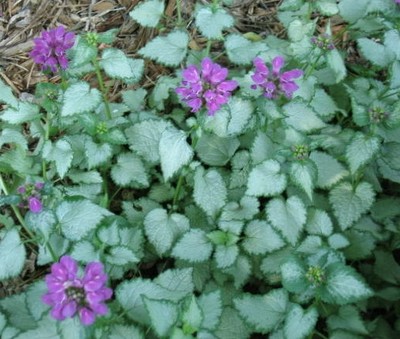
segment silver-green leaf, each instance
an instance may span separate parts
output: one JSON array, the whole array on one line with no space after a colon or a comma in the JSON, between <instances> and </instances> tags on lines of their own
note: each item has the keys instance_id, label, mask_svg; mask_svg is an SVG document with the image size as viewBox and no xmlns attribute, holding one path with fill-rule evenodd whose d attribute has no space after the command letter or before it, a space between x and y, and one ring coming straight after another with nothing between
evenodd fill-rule
<instances>
[{"instance_id":1,"label":"silver-green leaf","mask_svg":"<svg viewBox=\"0 0 400 339\"><path fill-rule=\"evenodd\" d=\"M237 136L241 134L245 131L250 119L254 109L253 105L251 101L242 99L237 97L232 97L227 104L222 106L217 113L213 116L207 116L205 124L206 129L210 130L219 136L223 138L228 137Z\"/></svg>"},{"instance_id":2,"label":"silver-green leaf","mask_svg":"<svg viewBox=\"0 0 400 339\"><path fill-rule=\"evenodd\" d=\"M209 259L211 255L213 247L212 246L204 231L199 229L193 229L188 232L186 232L173 248L172 255L177 258L188 261L192 263L203 262ZM195 248L197 250L192 250Z\"/></svg>"},{"instance_id":3,"label":"silver-green leaf","mask_svg":"<svg viewBox=\"0 0 400 339\"><path fill-rule=\"evenodd\" d=\"M246 65L250 64L253 60L260 52L264 52L269 49L266 43L262 42L253 42L238 34L231 34L226 37L225 44L226 51L229 58L233 63L240 65Z\"/></svg>"},{"instance_id":4,"label":"silver-green leaf","mask_svg":"<svg viewBox=\"0 0 400 339\"><path fill-rule=\"evenodd\" d=\"M94 111L101 102L101 95L100 91L95 88L90 89L90 87L88 83L81 81L75 83L68 87L64 94L62 107L61 110L61 116L69 116L86 112Z\"/></svg>"},{"instance_id":5,"label":"silver-green leaf","mask_svg":"<svg viewBox=\"0 0 400 339\"><path fill-rule=\"evenodd\" d=\"M307 337L311 333L317 322L318 318L318 312L316 307L311 307L307 310L304 310L301 306L293 303L286 317L284 327L284 333L286 338L295 339L302 339Z\"/></svg>"},{"instance_id":6,"label":"silver-green leaf","mask_svg":"<svg viewBox=\"0 0 400 339\"><path fill-rule=\"evenodd\" d=\"M142 161L138 156L133 153L121 153L117 159L117 164L114 165L111 170L111 176L114 182L121 186L129 186L132 184L137 183L144 187L148 187L149 183L147 175L146 170Z\"/></svg>"},{"instance_id":7,"label":"silver-green leaf","mask_svg":"<svg viewBox=\"0 0 400 339\"><path fill-rule=\"evenodd\" d=\"M246 226L244 234L245 236L242 242L243 248L249 253L254 255L258 255L263 254L277 250L283 247L285 243L279 235L267 222L260 220L253 220Z\"/></svg>"},{"instance_id":8,"label":"silver-green leaf","mask_svg":"<svg viewBox=\"0 0 400 339\"><path fill-rule=\"evenodd\" d=\"M287 181L285 173L281 173L281 167L279 162L275 160L267 160L262 163L256 166L251 170L248 181L246 194L252 196L272 196L277 195L283 192L287 185Z\"/></svg>"},{"instance_id":9,"label":"silver-green leaf","mask_svg":"<svg viewBox=\"0 0 400 339\"><path fill-rule=\"evenodd\" d=\"M175 323L178 319L178 305L170 301L164 300L155 300L144 297L143 296L143 300L149 315L151 322L152 326L159 337L163 337L167 336L170 330Z\"/></svg>"},{"instance_id":10,"label":"silver-green leaf","mask_svg":"<svg viewBox=\"0 0 400 339\"><path fill-rule=\"evenodd\" d=\"M293 162L290 168L290 178L292 182L303 190L307 194L308 198L312 201L313 190L318 174L316 165L313 162L309 161L307 162Z\"/></svg>"},{"instance_id":11,"label":"silver-green leaf","mask_svg":"<svg viewBox=\"0 0 400 339\"><path fill-rule=\"evenodd\" d=\"M375 193L371 185L366 182L361 182L355 188L350 182L343 182L331 190L329 197L330 202L333 207L334 213L337 218L342 230L349 228L352 224L360 218L362 214L369 210L374 201Z\"/></svg>"},{"instance_id":12,"label":"silver-green leaf","mask_svg":"<svg viewBox=\"0 0 400 339\"><path fill-rule=\"evenodd\" d=\"M172 127L166 129L162 134L160 140L159 147L159 151L161 163L161 167L165 181L169 180L176 172L191 161L194 153L191 147L186 141L187 135L182 131Z\"/></svg>"},{"instance_id":13,"label":"silver-green leaf","mask_svg":"<svg viewBox=\"0 0 400 339\"><path fill-rule=\"evenodd\" d=\"M147 43L144 47L139 50L139 54L145 57L149 58L167 66L178 66L182 62L186 55L187 51L187 46L189 41L189 37L187 33L182 31L175 30L165 36L159 36Z\"/></svg>"},{"instance_id":14,"label":"silver-green leaf","mask_svg":"<svg viewBox=\"0 0 400 339\"><path fill-rule=\"evenodd\" d=\"M380 142L377 137L369 137L361 133L356 133L350 143L346 149L346 157L348 164L349 162L351 172L354 173L362 166L369 162L379 150Z\"/></svg>"},{"instance_id":15,"label":"silver-green leaf","mask_svg":"<svg viewBox=\"0 0 400 339\"><path fill-rule=\"evenodd\" d=\"M136 21L141 25L145 27L153 27L153 28L157 26L163 14L165 6L164 2L159 0L147 0L134 7L134 9L129 13L130 17Z\"/></svg>"},{"instance_id":16,"label":"silver-green leaf","mask_svg":"<svg viewBox=\"0 0 400 339\"><path fill-rule=\"evenodd\" d=\"M206 171L201 167L197 167L194 178L194 200L209 216L214 217L223 206L225 205L227 197L227 190L224 181L222 177L217 171L213 169Z\"/></svg>"},{"instance_id":17,"label":"silver-green leaf","mask_svg":"<svg viewBox=\"0 0 400 339\"><path fill-rule=\"evenodd\" d=\"M162 134L167 127L172 125L168 122L161 120L145 120L130 127L126 129L125 133L128 139L130 149L135 152L142 157L147 161L151 163L155 163L159 162L160 158L159 151L159 145Z\"/></svg>"},{"instance_id":18,"label":"silver-green leaf","mask_svg":"<svg viewBox=\"0 0 400 339\"><path fill-rule=\"evenodd\" d=\"M164 255L172 246L174 241L185 232L189 230L189 220L183 215L175 213L168 215L167 211L160 208L156 208L149 212L144 219L144 227L147 238L148 237L149 241L155 248L159 255Z\"/></svg>"},{"instance_id":19,"label":"silver-green leaf","mask_svg":"<svg viewBox=\"0 0 400 339\"><path fill-rule=\"evenodd\" d=\"M73 151L70 143L67 140L61 139L53 144L49 141L46 142L43 148L43 158L49 161L54 161L58 175L62 178L64 177L70 167L72 163L73 155Z\"/></svg>"},{"instance_id":20,"label":"silver-green leaf","mask_svg":"<svg viewBox=\"0 0 400 339\"><path fill-rule=\"evenodd\" d=\"M275 228L277 230L281 232L284 237L293 245L296 245L306 220L306 209L301 199L296 196L293 196L285 201L280 198L275 198L268 202L266 209L268 219Z\"/></svg>"},{"instance_id":21,"label":"silver-green leaf","mask_svg":"<svg viewBox=\"0 0 400 339\"><path fill-rule=\"evenodd\" d=\"M242 297L234 299L234 305L244 319L259 332L268 333L281 323L285 318L286 311L289 300L288 293L283 289L274 289L266 295L256 295L244 294Z\"/></svg>"},{"instance_id":22,"label":"silver-green leaf","mask_svg":"<svg viewBox=\"0 0 400 339\"><path fill-rule=\"evenodd\" d=\"M81 239L97 226L103 218L105 216L112 215L109 211L95 204L88 200L82 200L80 201L71 201L73 202L66 201L62 202L56 209L56 213L60 226L62 232L68 239L76 241Z\"/></svg>"},{"instance_id":23,"label":"silver-green leaf","mask_svg":"<svg viewBox=\"0 0 400 339\"><path fill-rule=\"evenodd\" d=\"M326 126L326 125L309 106L308 107L305 103L292 101L283 107L283 111L286 117L286 122L288 125L301 132L310 132L314 130L320 129Z\"/></svg>"},{"instance_id":24,"label":"silver-green leaf","mask_svg":"<svg viewBox=\"0 0 400 339\"><path fill-rule=\"evenodd\" d=\"M333 303L341 305L349 304L361 300L366 299L372 296L373 292L369 286L364 281L364 280L360 274L356 272L354 268L345 265L341 263L334 263L327 268L325 287L321 295L321 299L329 303Z\"/></svg>"},{"instance_id":25,"label":"silver-green leaf","mask_svg":"<svg viewBox=\"0 0 400 339\"><path fill-rule=\"evenodd\" d=\"M107 75L112 78L120 79L129 84L135 83L139 81L143 73L144 67L144 60L128 58L121 50L113 48L108 48L103 51L100 63L104 70Z\"/></svg>"},{"instance_id":26,"label":"silver-green leaf","mask_svg":"<svg viewBox=\"0 0 400 339\"><path fill-rule=\"evenodd\" d=\"M333 157L327 153L318 151L315 151L310 154L310 159L317 165L318 174L316 186L322 188L329 188L340 181L349 174L348 170L338 161Z\"/></svg>"},{"instance_id":27,"label":"silver-green leaf","mask_svg":"<svg viewBox=\"0 0 400 339\"><path fill-rule=\"evenodd\" d=\"M21 272L24 266L25 261L26 257L26 251L18 232L17 229L12 229L0 235L0 280L4 280L18 276Z\"/></svg>"},{"instance_id":28,"label":"silver-green leaf","mask_svg":"<svg viewBox=\"0 0 400 339\"><path fill-rule=\"evenodd\" d=\"M206 38L211 39L217 39L222 38L222 32L224 29L232 27L234 23L233 17L227 13L224 9L218 8L214 10L209 6L205 7L201 7L197 12L195 16L195 22L200 31Z\"/></svg>"}]
</instances>

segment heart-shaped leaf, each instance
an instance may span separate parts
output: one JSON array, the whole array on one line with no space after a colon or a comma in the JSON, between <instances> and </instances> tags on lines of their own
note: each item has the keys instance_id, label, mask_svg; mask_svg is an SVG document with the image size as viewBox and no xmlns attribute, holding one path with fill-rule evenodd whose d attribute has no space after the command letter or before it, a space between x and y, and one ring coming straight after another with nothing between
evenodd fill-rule
<instances>
[{"instance_id":1,"label":"heart-shaped leaf","mask_svg":"<svg viewBox=\"0 0 400 339\"><path fill-rule=\"evenodd\" d=\"M370 209L374 200L375 194L370 184L366 182L362 182L355 188L348 182L343 182L334 188L330 193L329 200L333 207L334 213L337 218L342 230L349 228L354 222L358 220L363 213Z\"/></svg>"},{"instance_id":2,"label":"heart-shaped leaf","mask_svg":"<svg viewBox=\"0 0 400 339\"><path fill-rule=\"evenodd\" d=\"M300 305L293 304L290 310L287 315L284 326L284 333L286 338L296 339L300 339L304 338L311 333L318 319L318 313L316 308L312 307L305 311L303 309Z\"/></svg>"}]
</instances>

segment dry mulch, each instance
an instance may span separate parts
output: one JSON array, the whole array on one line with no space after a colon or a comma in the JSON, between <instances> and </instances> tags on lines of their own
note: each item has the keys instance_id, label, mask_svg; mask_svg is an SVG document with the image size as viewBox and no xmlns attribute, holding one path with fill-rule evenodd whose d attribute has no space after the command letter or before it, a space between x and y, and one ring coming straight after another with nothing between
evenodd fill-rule
<instances>
[{"instance_id":1,"label":"dry mulch","mask_svg":"<svg viewBox=\"0 0 400 339\"><path fill-rule=\"evenodd\" d=\"M145 45L148 41L158 34L157 30L141 27L129 17L129 12L142 0L0 0L0 79L13 88L14 92L20 97L33 92L36 83L43 81L57 82L61 80L56 75L50 79L42 73L29 57L29 53L33 45L33 38L39 36L42 30L61 25L78 34L90 31L103 32L113 28L120 28L115 46L122 49L130 56L135 56L138 49ZM235 0L229 10L234 17L236 23L232 31L245 33L252 32L265 36L269 34L282 35L283 30L276 17L276 9L281 0ZM24 269L20 276L5 282L0 282L0 298L21 292L33 281L42 277L47 268L36 268L36 254L34 250L28 249L29 255ZM192 35L191 48L201 48L205 42L196 31L190 19L195 6L196 0L182 0L182 11ZM151 86L157 77L170 71L160 66L148 61L146 79L142 86ZM165 0L166 6L166 28L173 28L174 22L176 0ZM121 84L116 84L113 90L118 93ZM207 3L207 1L197 1L201 3Z\"/></svg>"},{"instance_id":2,"label":"dry mulch","mask_svg":"<svg viewBox=\"0 0 400 339\"><path fill-rule=\"evenodd\" d=\"M16 0L2 0L0 4L0 77L18 93L30 91L36 83L47 79L33 63L28 54L33 45L33 38L39 35L42 30L61 25L72 31L79 33L90 31L102 32L112 28L120 28L115 46L122 49L129 55L135 55L136 51L157 34L156 30L141 27L129 18L129 13L141 0ZM275 15L279 0L235 0L229 10L236 19L235 32L254 32L264 36L271 33L279 34L283 31ZM176 0L166 0L166 7L167 27L173 25ZM188 19L193 11L196 0L182 0L183 15ZM192 48L197 48L204 43L193 28L193 40L191 44ZM154 65L149 69L151 77L159 75L161 69ZM52 81L58 81L56 77Z\"/></svg>"}]
</instances>

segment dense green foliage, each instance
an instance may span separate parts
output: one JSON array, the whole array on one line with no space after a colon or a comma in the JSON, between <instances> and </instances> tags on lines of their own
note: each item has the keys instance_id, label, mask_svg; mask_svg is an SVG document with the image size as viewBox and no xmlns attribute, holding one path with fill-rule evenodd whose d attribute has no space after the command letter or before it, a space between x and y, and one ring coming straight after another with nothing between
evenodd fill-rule
<instances>
[{"instance_id":1,"label":"dense green foliage","mask_svg":"<svg viewBox=\"0 0 400 339\"><path fill-rule=\"evenodd\" d=\"M141 48L134 59L112 45L118 30L80 35L69 53L69 66L62 74L62 84L38 83L33 101L19 100L5 84L0 82L0 102L4 105L0 115L0 207L0 281L20 275L28 252L38 249L37 266L52 264L67 253L82 264L100 260L104 265L115 297L109 303L110 312L86 328L75 318L56 322L40 299L46 291L45 281L36 281L23 293L0 300L0 333L2 338L157 338L244 339L255 333L275 339L320 338L398 338L400 331L400 265L396 262L400 249L400 168L400 7L392 0L283 0L277 15L287 32L287 39L233 33L234 19L229 12L230 1L215 1L210 5L198 4L190 22L184 22L179 9L176 26L163 26L164 0L147 0L136 6L129 16L143 26L161 30L160 34ZM239 84L227 103L211 116L203 109L193 114L174 91L182 82L181 70L208 57L229 69L229 77ZM269 66L277 55L286 58L284 70L300 69L304 72L291 99L282 95L272 100L262 95L260 88L252 89L253 59L259 55ZM41 195L42 209L38 214L22 206L18 186L44 181ZM171 75L159 77L153 88L146 90L140 87L147 60L169 67ZM110 102L104 78L125 84L118 102ZM208 42L202 51L189 49L193 25ZM342 19L341 30L332 30L330 18ZM98 89L85 80L88 75L97 76Z\"/></svg>"}]
</instances>

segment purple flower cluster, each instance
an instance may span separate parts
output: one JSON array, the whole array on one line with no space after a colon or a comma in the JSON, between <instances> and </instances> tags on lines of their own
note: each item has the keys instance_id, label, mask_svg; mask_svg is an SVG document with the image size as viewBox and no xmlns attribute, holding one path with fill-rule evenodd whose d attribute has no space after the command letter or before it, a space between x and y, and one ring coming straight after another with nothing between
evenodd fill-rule
<instances>
[{"instance_id":1,"label":"purple flower cluster","mask_svg":"<svg viewBox=\"0 0 400 339\"><path fill-rule=\"evenodd\" d=\"M335 46L330 35L329 35L325 33L318 36L313 36L310 40L312 44L323 50L331 50L335 49Z\"/></svg>"},{"instance_id":2,"label":"purple flower cluster","mask_svg":"<svg viewBox=\"0 0 400 339\"><path fill-rule=\"evenodd\" d=\"M74 45L75 35L71 32L66 32L64 27L60 26L48 31L43 31L40 38L34 38L34 46L30 54L36 64L41 65L42 69L45 70L49 69L53 72L57 72L59 68L64 69L68 68L68 60L66 56L66 51Z\"/></svg>"},{"instance_id":3,"label":"purple flower cluster","mask_svg":"<svg viewBox=\"0 0 400 339\"><path fill-rule=\"evenodd\" d=\"M44 183L38 182L34 184L28 183L22 186L18 187L17 192L21 195L22 201L20 204L20 207L27 208L34 213L39 213L42 211L43 207L41 199L41 191L44 187Z\"/></svg>"},{"instance_id":4,"label":"purple flower cluster","mask_svg":"<svg viewBox=\"0 0 400 339\"><path fill-rule=\"evenodd\" d=\"M231 92L237 88L238 84L235 80L226 80L228 73L228 69L221 67L218 63L213 63L210 58L204 58L201 63L201 69L194 65L190 65L183 71L182 76L183 76L182 87L176 88L176 92L185 104L192 108L191 112L197 112L205 105L208 111L208 115L214 115L217 110L224 104L228 102Z\"/></svg>"},{"instance_id":5,"label":"purple flower cluster","mask_svg":"<svg viewBox=\"0 0 400 339\"><path fill-rule=\"evenodd\" d=\"M269 99L277 99L282 93L289 99L291 99L293 94L299 87L293 80L303 76L303 71L299 69L295 69L281 73L281 70L285 62L283 56L277 56L272 61L272 73L261 58L257 57L252 61L255 68L255 72L251 77L254 83L251 87L253 89L261 88L263 91L263 95Z\"/></svg>"},{"instance_id":6,"label":"purple flower cluster","mask_svg":"<svg viewBox=\"0 0 400 339\"><path fill-rule=\"evenodd\" d=\"M400 0L394 0L396 4L400 4Z\"/></svg>"},{"instance_id":7,"label":"purple flower cluster","mask_svg":"<svg viewBox=\"0 0 400 339\"><path fill-rule=\"evenodd\" d=\"M89 325L93 324L97 315L103 315L108 312L108 308L104 303L105 300L110 299L113 293L111 289L106 287L107 276L104 272L102 263L98 262L91 262L86 266L83 278L78 278L78 264L74 259L68 256L62 256L59 263L54 263L51 268L51 273L46 276L46 282L48 289L48 293L42 296L42 301L46 304L52 306L51 314L54 319L61 320L78 314L81 322L85 325Z\"/></svg>"}]
</instances>

